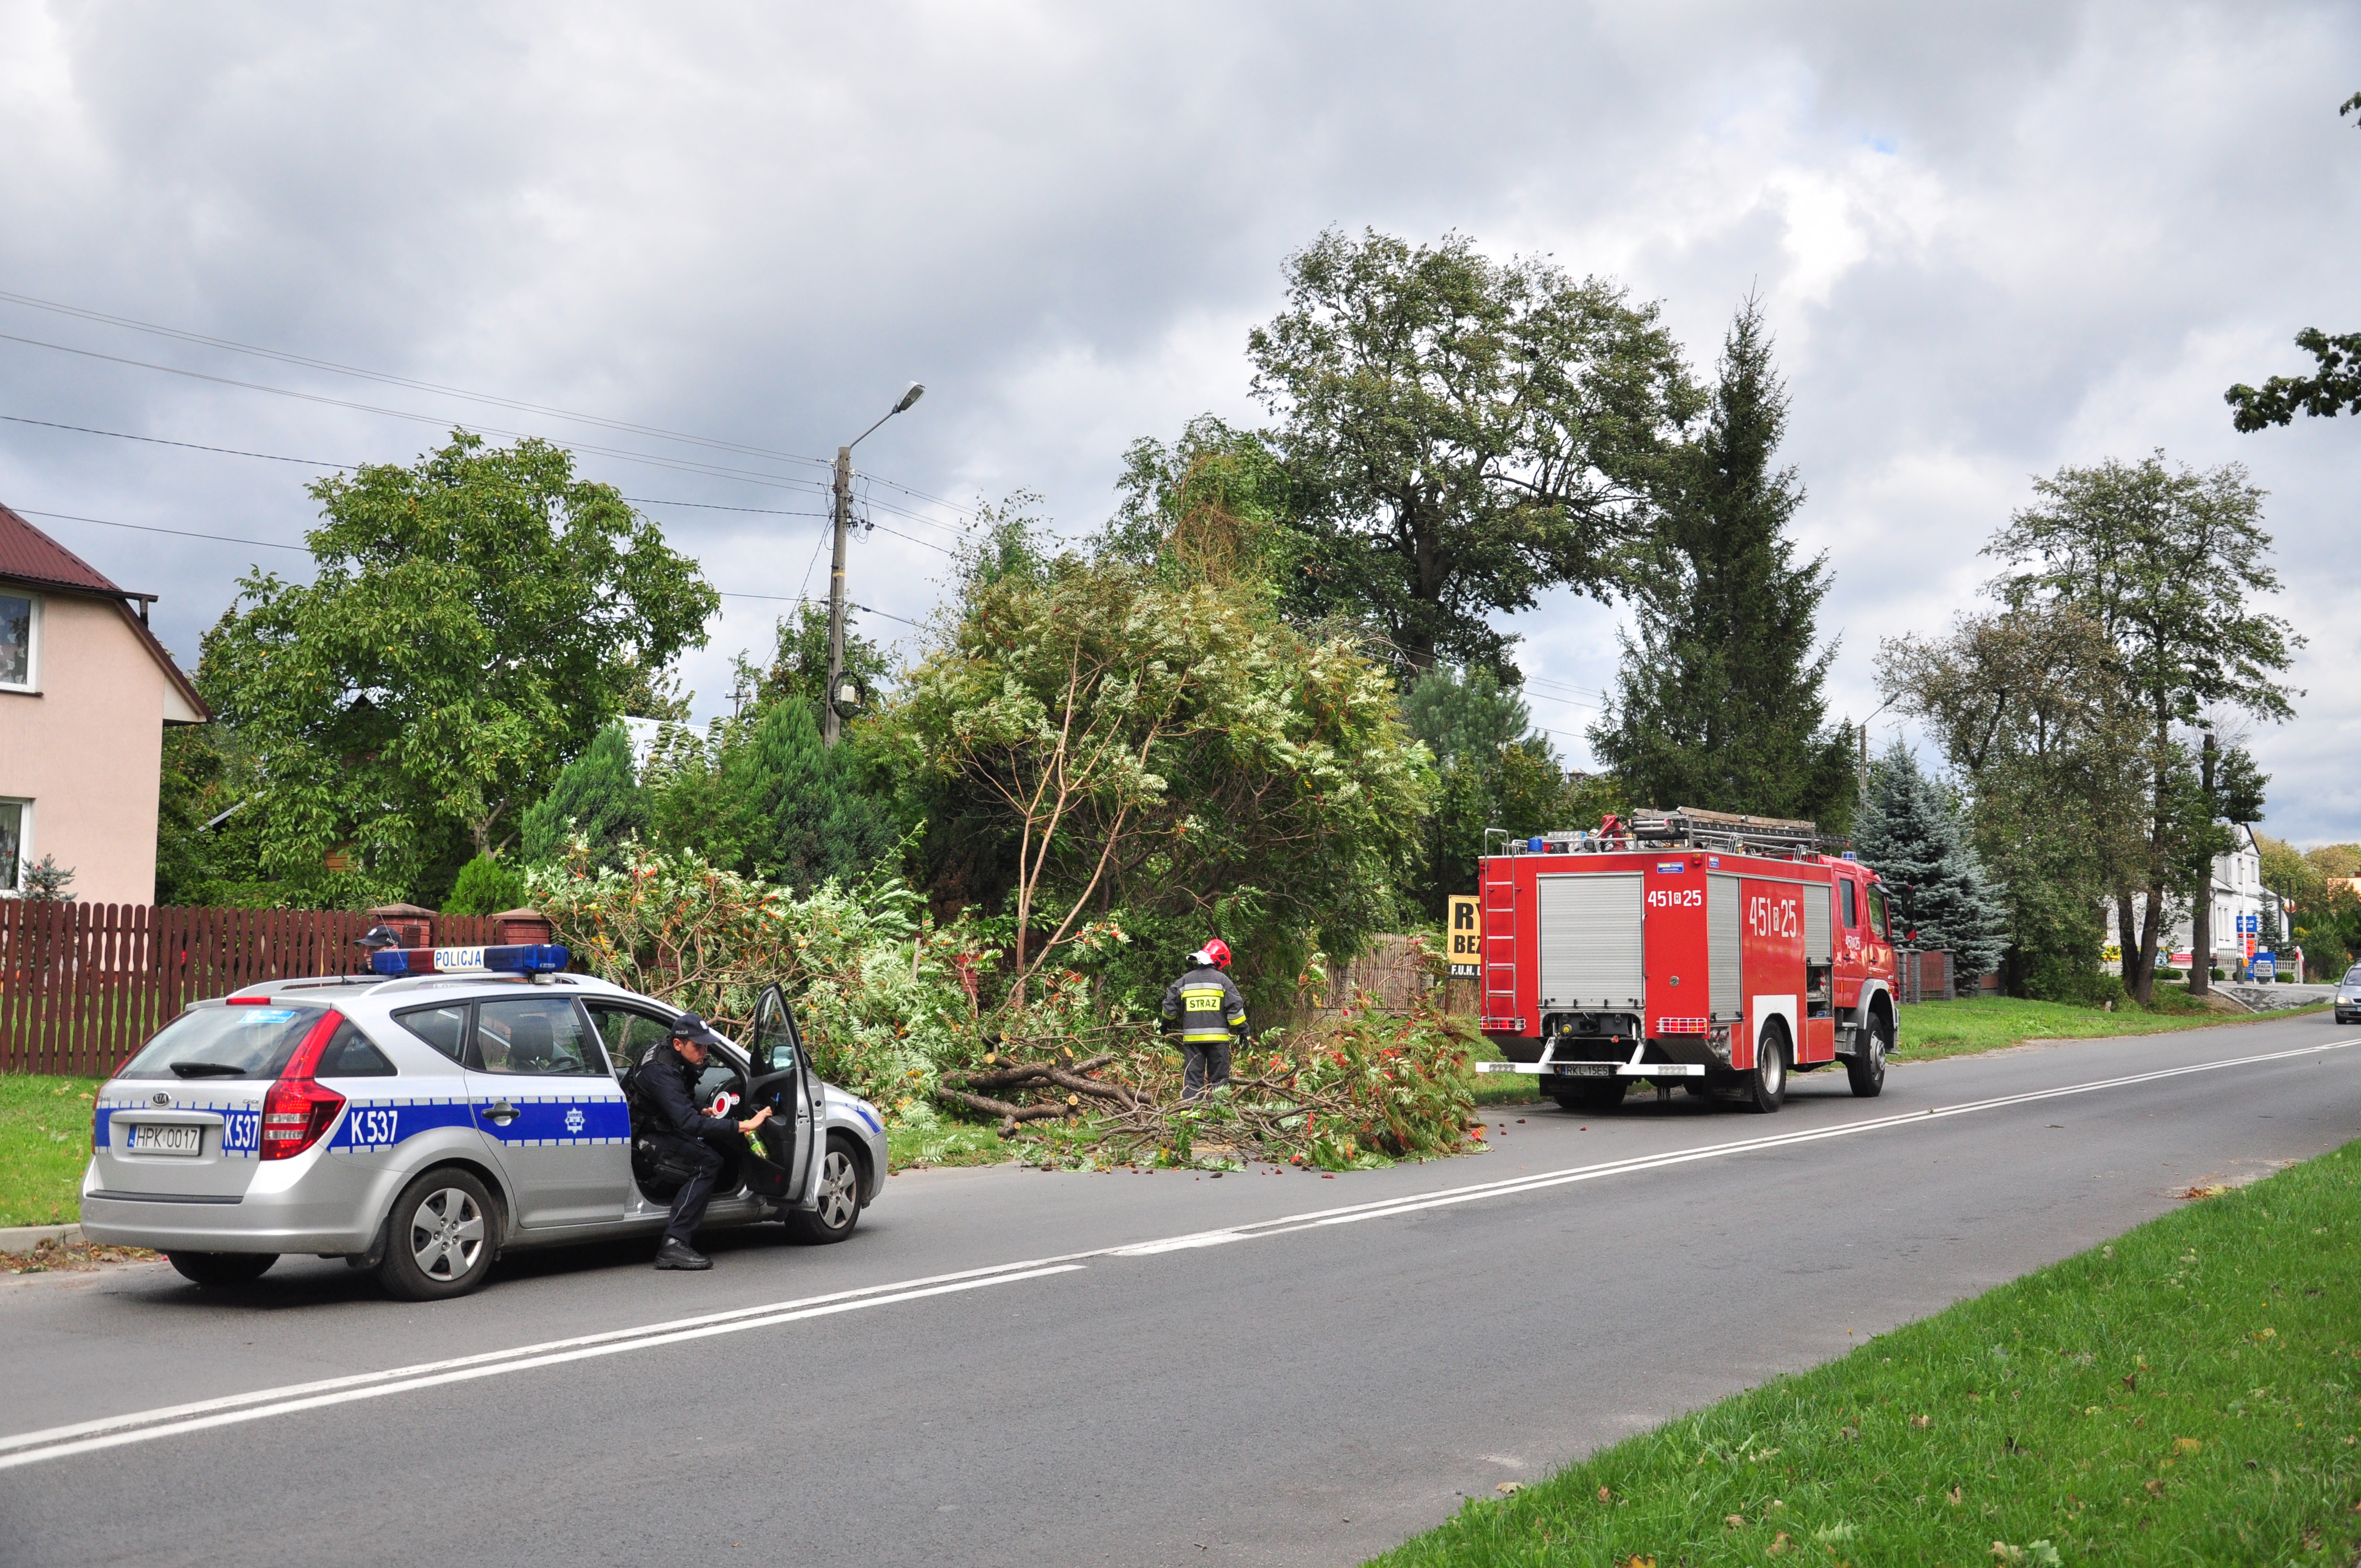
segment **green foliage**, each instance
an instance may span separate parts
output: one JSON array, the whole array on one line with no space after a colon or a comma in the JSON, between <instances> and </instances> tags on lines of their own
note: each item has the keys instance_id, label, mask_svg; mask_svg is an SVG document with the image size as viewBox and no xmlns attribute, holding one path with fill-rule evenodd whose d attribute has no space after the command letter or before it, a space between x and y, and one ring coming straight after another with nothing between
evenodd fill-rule
<instances>
[{"instance_id":1,"label":"green foliage","mask_svg":"<svg viewBox=\"0 0 2361 1568\"><path fill-rule=\"evenodd\" d=\"M1893 1332L1800 1376L1784 1376L1598 1451L1505 1499L1469 1499L1447 1523L1375 1560L1374 1568L1506 1568L1512 1564L1755 1568L1773 1561L1895 1564L2222 1563L2349 1563L2361 1544L2352 1415L2353 1339L2348 1281L2361 1259L2361 1145L2349 1146L2248 1187L2203 1199L2097 1247Z\"/></svg>"},{"instance_id":2,"label":"green foliage","mask_svg":"<svg viewBox=\"0 0 2361 1568\"><path fill-rule=\"evenodd\" d=\"M1540 590L1565 584L1602 596L1623 578L1619 542L1643 510L1644 477L1671 431L1692 414L1697 401L1676 347L1651 305L1631 305L1622 289L1597 279L1576 281L1540 258L1494 263L1459 234L1426 247L1367 230L1358 241L1333 229L1286 260L1287 306L1249 337L1255 391L1280 422L1272 440L1290 474L1291 524L1305 539L1297 573L1287 586L1299 619L1369 617L1412 672L1442 660L1497 667L1511 640L1489 625L1489 614L1532 608Z\"/></svg>"},{"instance_id":3,"label":"green foliage","mask_svg":"<svg viewBox=\"0 0 2361 1568\"><path fill-rule=\"evenodd\" d=\"M1793 469L1772 467L1787 418L1787 394L1772 367L1770 338L1756 300L1743 304L1726 338L1710 413L1701 437L1668 455L1658 468L1662 514L1630 589L1637 610L1636 637L1625 636L1615 697L1588 732L1594 753L1612 769L1634 801L1815 820L1829 832L1844 832L1856 790L1850 732L1826 729L1824 685L1836 647L1815 650L1817 611L1829 586L1825 555L1798 564L1788 527L1805 495Z\"/></svg>"},{"instance_id":4,"label":"green foliage","mask_svg":"<svg viewBox=\"0 0 2361 1568\"><path fill-rule=\"evenodd\" d=\"M941 1070L981 1053L977 1007L966 983L990 957L964 930L937 928L907 884L891 877L852 887L826 881L799 901L785 891L711 865L692 852L668 855L636 848L620 868L592 866L585 858L528 873L533 904L550 916L556 934L594 973L632 990L702 1014L742 1033L764 985L778 982L794 1006L815 1064L823 1076L902 1119L928 1123Z\"/></svg>"},{"instance_id":5,"label":"green foliage","mask_svg":"<svg viewBox=\"0 0 2361 1568\"><path fill-rule=\"evenodd\" d=\"M1116 916L1131 940L1105 955L1113 994L1150 1005L1183 954L1215 933L1238 950L1241 982L1254 1005L1261 979L1290 986L1312 947L1345 953L1389 924L1416 853L1416 828L1433 780L1424 754L1402 729L1388 674L1345 637L1312 638L1280 620L1255 582L1073 554L1048 554L1019 513L991 516L968 557L957 619L879 720L882 742L944 836L928 848L934 890L1008 920L1002 936L1019 995L1044 962L1092 962L1060 951L1100 916Z\"/></svg>"},{"instance_id":6,"label":"green foliage","mask_svg":"<svg viewBox=\"0 0 2361 1568\"><path fill-rule=\"evenodd\" d=\"M800 604L792 620L783 618L774 622L774 644L771 663L758 673L750 666L741 668L741 682L754 690L758 707L792 699L801 701L818 712L825 695L829 660L828 612L824 603ZM847 607L842 667L873 692L883 688L891 672L891 660L884 649L857 631L858 611Z\"/></svg>"},{"instance_id":7,"label":"green foliage","mask_svg":"<svg viewBox=\"0 0 2361 1568\"><path fill-rule=\"evenodd\" d=\"M1513 688L1502 687L1488 669L1458 673L1440 663L1415 680L1403 702L1406 725L1439 760L1439 788L1423 824L1427 864L1414 886L1419 907L1429 918L1441 918L1447 896L1473 890L1487 828L1501 828L1517 836L1591 824L1623 804L1616 780L1571 777L1562 770L1545 734L1529 730L1527 710Z\"/></svg>"},{"instance_id":8,"label":"green foliage","mask_svg":"<svg viewBox=\"0 0 2361 1568\"><path fill-rule=\"evenodd\" d=\"M2361 333L2332 336L2314 327L2298 333L2295 345L2314 357L2317 370L2309 377L2271 377L2260 389L2241 383L2228 389L2224 400L2235 409L2234 425L2239 432L2253 433L2272 425L2286 426L2298 412L2312 417L2334 418L2341 411L2361 416ZM2361 110L2361 93L2356 93L2339 107L2340 117Z\"/></svg>"},{"instance_id":9,"label":"green foliage","mask_svg":"<svg viewBox=\"0 0 2361 1568\"><path fill-rule=\"evenodd\" d=\"M2010 567L1991 587L2013 610L2070 611L2095 623L2114 651L2114 663L2103 680L2116 720L2105 732L2126 740L2137 723L2147 799L2108 827L2106 841L2118 848L2108 872L2121 932L2131 934L2135 894L2146 894L2146 915L2136 944L2126 939L2122 969L2134 997L2150 998L2168 894L2188 883L2191 837L2211 832L2211 806L2193 785L2191 760L2175 727L2194 725L2212 708L2238 709L2274 722L2292 716L2278 680L2302 642L2283 619L2255 609L2248 601L2279 589L2261 519L2261 494L2235 464L2205 472L2168 468L2160 452L2133 466L2113 459L2035 482L2040 503L2018 511L1985 549Z\"/></svg>"},{"instance_id":10,"label":"green foliage","mask_svg":"<svg viewBox=\"0 0 2361 1568\"><path fill-rule=\"evenodd\" d=\"M486 916L522 907L526 894L522 877L492 855L479 854L466 863L457 875L452 893L441 911L445 914L467 916Z\"/></svg>"},{"instance_id":11,"label":"green foliage","mask_svg":"<svg viewBox=\"0 0 2361 1568\"><path fill-rule=\"evenodd\" d=\"M413 466L373 466L313 483L325 521L308 535L317 571L308 586L258 571L242 580L240 600L206 636L198 684L250 758L264 870L276 878L303 879L335 852L367 873L403 884L416 880L460 837L481 853L511 841L522 815L654 671L701 640L719 600L691 562L667 549L657 527L633 514L611 487L576 480L566 451L535 439L488 451L478 436L461 432Z\"/></svg>"},{"instance_id":12,"label":"green foliage","mask_svg":"<svg viewBox=\"0 0 2361 1568\"><path fill-rule=\"evenodd\" d=\"M2095 619L2071 607L2047 607L1960 619L1948 637L1891 639L1879 651L1879 685L1902 710L1922 719L1967 793L1975 849L1998 883L2007 916L2008 946L2001 971L2010 994L2066 1002L2099 1001L2114 977L2102 974L2105 894L2144 853L2147 726L2123 696L2122 666L2115 646Z\"/></svg>"},{"instance_id":13,"label":"green foliage","mask_svg":"<svg viewBox=\"0 0 2361 1568\"><path fill-rule=\"evenodd\" d=\"M566 857L574 839L581 839L594 864L618 864L625 844L647 831L648 805L634 776L631 743L625 727L616 722L602 729L584 751L562 769L549 792L523 815L522 855L525 864L549 864Z\"/></svg>"},{"instance_id":14,"label":"green foliage","mask_svg":"<svg viewBox=\"0 0 2361 1568\"><path fill-rule=\"evenodd\" d=\"M1236 430L1210 412L1191 421L1171 446L1143 437L1128 447L1117 488L1124 497L1115 515L1093 543L1097 554L1160 571L1170 581L1212 576L1277 591L1293 580L1301 554L1301 537L1285 525L1294 515L1293 482L1266 433Z\"/></svg>"},{"instance_id":15,"label":"green foliage","mask_svg":"<svg viewBox=\"0 0 2361 1568\"><path fill-rule=\"evenodd\" d=\"M1915 756L1897 742L1872 768L1869 791L1861 805L1853 841L1860 858L1898 888L1903 911L1919 948L1948 948L1954 953L1957 972L1966 977L1980 976L1995 969L2005 945L2005 920L1953 800L1918 768Z\"/></svg>"}]
</instances>

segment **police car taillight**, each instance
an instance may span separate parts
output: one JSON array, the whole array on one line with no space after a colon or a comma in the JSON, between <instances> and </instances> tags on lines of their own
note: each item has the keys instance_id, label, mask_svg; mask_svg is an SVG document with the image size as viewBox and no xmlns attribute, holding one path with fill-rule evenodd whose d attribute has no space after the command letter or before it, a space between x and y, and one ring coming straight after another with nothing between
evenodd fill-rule
<instances>
[{"instance_id":1,"label":"police car taillight","mask_svg":"<svg viewBox=\"0 0 2361 1568\"><path fill-rule=\"evenodd\" d=\"M511 974L528 976L563 971L570 963L570 949L560 944L525 944L478 948L391 948L379 950L371 957L372 969L380 975L395 978L442 973Z\"/></svg>"},{"instance_id":2,"label":"police car taillight","mask_svg":"<svg viewBox=\"0 0 2361 1568\"><path fill-rule=\"evenodd\" d=\"M291 1157L310 1148L328 1131L346 1104L345 1097L314 1082L313 1075L324 1047L345 1020L332 1009L322 1015L297 1047L278 1080L266 1091L262 1110L259 1157L266 1160Z\"/></svg>"}]
</instances>

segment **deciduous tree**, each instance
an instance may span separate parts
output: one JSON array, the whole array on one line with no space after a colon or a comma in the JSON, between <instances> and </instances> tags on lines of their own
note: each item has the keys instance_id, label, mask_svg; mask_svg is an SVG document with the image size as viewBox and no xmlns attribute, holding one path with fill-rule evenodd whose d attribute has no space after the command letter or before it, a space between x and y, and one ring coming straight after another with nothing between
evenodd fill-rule
<instances>
[{"instance_id":1,"label":"deciduous tree","mask_svg":"<svg viewBox=\"0 0 2361 1568\"><path fill-rule=\"evenodd\" d=\"M1279 421L1272 439L1291 477L1292 519L1307 543L1291 594L1301 609L1371 615L1412 674L1437 662L1498 666L1510 641L1488 617L1532 607L1540 590L1566 584L1603 597L1621 583L1625 543L1645 515L1649 468L1697 402L1676 346L1650 305L1633 304L1620 286L1594 278L1576 281L1543 258L1494 262L1463 235L1422 247L1369 230L1357 240L1332 230L1286 261L1287 306L1249 337L1255 391Z\"/></svg>"}]
</instances>

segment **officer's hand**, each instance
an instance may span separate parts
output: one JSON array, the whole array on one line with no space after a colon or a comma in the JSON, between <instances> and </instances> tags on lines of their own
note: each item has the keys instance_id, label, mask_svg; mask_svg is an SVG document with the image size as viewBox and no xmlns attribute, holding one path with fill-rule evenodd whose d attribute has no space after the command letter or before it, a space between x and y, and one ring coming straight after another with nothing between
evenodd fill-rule
<instances>
[{"instance_id":1,"label":"officer's hand","mask_svg":"<svg viewBox=\"0 0 2361 1568\"><path fill-rule=\"evenodd\" d=\"M771 1117L774 1109L766 1104L753 1117L737 1124L741 1134L751 1135Z\"/></svg>"}]
</instances>

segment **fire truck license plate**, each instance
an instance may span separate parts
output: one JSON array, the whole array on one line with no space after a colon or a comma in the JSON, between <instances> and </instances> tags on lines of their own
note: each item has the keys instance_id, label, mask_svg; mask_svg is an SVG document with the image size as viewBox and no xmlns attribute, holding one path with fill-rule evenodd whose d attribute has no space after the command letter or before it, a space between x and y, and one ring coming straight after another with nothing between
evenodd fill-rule
<instances>
[{"instance_id":1,"label":"fire truck license plate","mask_svg":"<svg viewBox=\"0 0 2361 1568\"><path fill-rule=\"evenodd\" d=\"M1614 1071L1614 1064L1602 1062L1556 1064L1556 1070L1563 1074L1576 1076L1611 1076Z\"/></svg>"}]
</instances>

